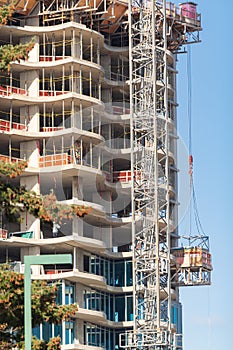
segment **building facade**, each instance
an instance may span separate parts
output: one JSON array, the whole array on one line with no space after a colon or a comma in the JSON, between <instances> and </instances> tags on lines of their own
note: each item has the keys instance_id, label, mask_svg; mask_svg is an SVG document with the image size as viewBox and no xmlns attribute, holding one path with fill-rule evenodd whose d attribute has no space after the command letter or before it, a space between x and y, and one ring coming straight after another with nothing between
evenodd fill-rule
<instances>
[{"instance_id":1,"label":"building facade","mask_svg":"<svg viewBox=\"0 0 233 350\"><path fill-rule=\"evenodd\" d=\"M88 215L59 223L46 223L24 212L21 223L9 223L1 211L0 263L10 261L16 271L23 272L24 255L36 255L70 253L74 259L71 266L33 266L32 278L61 281L58 302L65 304L77 302L80 309L72 320L59 326L44 324L32 331L37 337L46 340L53 336L61 335L63 349L104 349L108 350L124 348L167 349L182 349L182 308L179 298L180 285L209 284L211 265L209 253L201 248L183 250L179 248L178 219L176 134L176 68L177 54L184 44L198 41L197 33L201 30L200 16L196 12L196 7L190 3L179 6L164 2L157 2L152 6L135 2L99 0L18 1L13 19L0 30L1 43L19 44L33 40L35 44L26 61L12 62L9 73L1 72L0 83L0 160L7 162L26 160L28 165L24 173L16 181L39 194L47 194L52 190L60 203L83 205L92 209Z\"/></svg>"}]
</instances>

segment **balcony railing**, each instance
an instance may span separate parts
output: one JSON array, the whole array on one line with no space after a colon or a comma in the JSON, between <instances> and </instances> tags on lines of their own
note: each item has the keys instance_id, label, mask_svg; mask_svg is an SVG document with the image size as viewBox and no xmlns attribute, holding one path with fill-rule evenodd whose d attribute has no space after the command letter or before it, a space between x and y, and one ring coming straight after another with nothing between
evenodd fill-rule
<instances>
[{"instance_id":1,"label":"balcony railing","mask_svg":"<svg viewBox=\"0 0 233 350\"><path fill-rule=\"evenodd\" d=\"M0 119L0 130L8 132L12 130L12 129L19 130L26 130L27 128L24 124L18 123L14 123L16 122L10 123L12 122L2 119Z\"/></svg>"},{"instance_id":2,"label":"balcony railing","mask_svg":"<svg viewBox=\"0 0 233 350\"><path fill-rule=\"evenodd\" d=\"M13 94L26 95L27 95L27 91L24 89L17 87L10 86L6 85L8 86L0 86L0 96L9 96Z\"/></svg>"},{"instance_id":3,"label":"balcony railing","mask_svg":"<svg viewBox=\"0 0 233 350\"><path fill-rule=\"evenodd\" d=\"M69 93L72 91L56 91L44 90L40 90L39 92L39 96L45 96L43 97L52 96L57 96Z\"/></svg>"},{"instance_id":4,"label":"balcony railing","mask_svg":"<svg viewBox=\"0 0 233 350\"><path fill-rule=\"evenodd\" d=\"M60 60L70 57L68 56L61 56L45 55L40 55L39 60L41 62L48 62Z\"/></svg>"},{"instance_id":5,"label":"balcony railing","mask_svg":"<svg viewBox=\"0 0 233 350\"><path fill-rule=\"evenodd\" d=\"M40 130L43 132L50 132L62 130L65 128L62 127L42 127Z\"/></svg>"},{"instance_id":6,"label":"balcony railing","mask_svg":"<svg viewBox=\"0 0 233 350\"><path fill-rule=\"evenodd\" d=\"M1 161L5 163L11 163L11 162L15 163L19 162L24 161L24 159L13 157L12 157L5 155L0 154L0 161Z\"/></svg>"},{"instance_id":7,"label":"balcony railing","mask_svg":"<svg viewBox=\"0 0 233 350\"><path fill-rule=\"evenodd\" d=\"M121 171L114 171L111 175L110 173L106 173L106 177L107 181L115 183L117 182L126 183L130 182L132 180L131 171L129 170L125 170ZM140 180L141 178L141 172L139 171L135 171L134 174L136 180Z\"/></svg>"},{"instance_id":8,"label":"balcony railing","mask_svg":"<svg viewBox=\"0 0 233 350\"><path fill-rule=\"evenodd\" d=\"M73 157L69 155L66 153L63 153L59 154L42 156L39 157L39 167L45 167L56 166L67 165L73 163Z\"/></svg>"}]
</instances>

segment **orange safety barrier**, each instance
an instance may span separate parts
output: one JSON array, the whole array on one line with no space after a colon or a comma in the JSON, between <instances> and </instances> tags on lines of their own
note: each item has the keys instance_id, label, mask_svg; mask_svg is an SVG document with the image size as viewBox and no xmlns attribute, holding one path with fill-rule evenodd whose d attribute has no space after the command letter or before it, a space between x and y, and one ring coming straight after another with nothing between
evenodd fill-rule
<instances>
[{"instance_id":1,"label":"orange safety barrier","mask_svg":"<svg viewBox=\"0 0 233 350\"><path fill-rule=\"evenodd\" d=\"M39 167L60 166L58 165L67 165L72 163L72 157L66 153L62 153L60 154L51 155L41 156L39 158Z\"/></svg>"},{"instance_id":2,"label":"orange safety barrier","mask_svg":"<svg viewBox=\"0 0 233 350\"><path fill-rule=\"evenodd\" d=\"M113 172L113 182L119 182L126 183L132 180L131 171L129 170L127 171L121 171ZM141 172L139 171L135 171L134 174L136 180L140 180L141 178Z\"/></svg>"},{"instance_id":3,"label":"orange safety barrier","mask_svg":"<svg viewBox=\"0 0 233 350\"><path fill-rule=\"evenodd\" d=\"M16 87L6 86L0 86L0 96L8 96L12 94L14 94L27 95L27 91L24 89Z\"/></svg>"},{"instance_id":4,"label":"orange safety barrier","mask_svg":"<svg viewBox=\"0 0 233 350\"><path fill-rule=\"evenodd\" d=\"M16 163L21 161L25 161L24 160L19 158L13 157L8 156L0 154L0 161L7 163L13 163L11 162Z\"/></svg>"},{"instance_id":5,"label":"orange safety barrier","mask_svg":"<svg viewBox=\"0 0 233 350\"><path fill-rule=\"evenodd\" d=\"M71 92L69 91L54 91L44 90L40 90L39 92L39 96L56 96L64 94Z\"/></svg>"},{"instance_id":6,"label":"orange safety barrier","mask_svg":"<svg viewBox=\"0 0 233 350\"><path fill-rule=\"evenodd\" d=\"M43 127L42 126L41 131L46 132L51 132L65 129L62 127Z\"/></svg>"},{"instance_id":7,"label":"orange safety barrier","mask_svg":"<svg viewBox=\"0 0 233 350\"><path fill-rule=\"evenodd\" d=\"M10 122L6 120L0 119L0 130L4 131L8 131L8 132L12 129L21 130L25 130L26 128L26 126L24 124L16 123L13 122L11 128Z\"/></svg>"},{"instance_id":8,"label":"orange safety barrier","mask_svg":"<svg viewBox=\"0 0 233 350\"><path fill-rule=\"evenodd\" d=\"M65 57L61 56L40 56L39 59L40 62L49 62L59 60L60 60L70 57L68 56L63 56Z\"/></svg>"}]
</instances>

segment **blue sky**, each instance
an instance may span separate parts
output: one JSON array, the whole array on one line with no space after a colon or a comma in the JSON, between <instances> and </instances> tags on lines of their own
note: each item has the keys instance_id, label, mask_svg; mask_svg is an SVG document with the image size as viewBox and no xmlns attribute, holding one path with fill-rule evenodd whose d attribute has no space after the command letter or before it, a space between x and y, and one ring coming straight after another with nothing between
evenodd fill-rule
<instances>
[{"instance_id":1,"label":"blue sky","mask_svg":"<svg viewBox=\"0 0 233 350\"><path fill-rule=\"evenodd\" d=\"M191 50L192 66L192 151L194 158L194 179L200 217L206 234L210 236L210 243L214 269L212 275L212 287L181 287L181 298L183 306L184 350L209 350L232 349L231 335L233 330L232 323L233 311L231 269L232 263L233 237L231 221L233 217L232 206L233 189L232 185L233 161L232 156L233 146L232 133L233 129L232 96L233 91L232 86L233 75L232 62L232 49L231 28L233 9L233 2L229 0L215 1L206 1L200 0L198 4L198 12L202 12L202 25L203 29L201 36L202 43L193 45ZM187 113L187 96L186 55L180 55L178 65L179 74L178 81L178 128L180 137L187 144L188 136Z\"/></svg>"}]
</instances>

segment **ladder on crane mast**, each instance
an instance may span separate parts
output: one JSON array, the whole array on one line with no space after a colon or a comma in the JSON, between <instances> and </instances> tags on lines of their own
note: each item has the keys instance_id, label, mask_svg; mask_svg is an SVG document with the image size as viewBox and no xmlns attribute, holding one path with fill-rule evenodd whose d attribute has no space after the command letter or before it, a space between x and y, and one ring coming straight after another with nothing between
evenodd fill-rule
<instances>
[{"instance_id":1,"label":"ladder on crane mast","mask_svg":"<svg viewBox=\"0 0 233 350\"><path fill-rule=\"evenodd\" d=\"M130 70L131 141L131 174L141 173L140 178L133 177L132 186L132 227L134 306L134 329L120 335L120 347L125 349L162 350L182 350L182 335L177 333L172 324L171 309L172 304L171 299L174 276L178 276L171 268L178 265L176 256L171 249L171 235L174 230L170 219L172 215L169 176L170 166L169 159L170 135L167 51L171 50L175 55L184 43L199 42L200 20L187 18L182 11L177 13L176 6L169 4L169 9L165 0L130 0L129 5L129 34ZM173 25L177 25L173 33Z\"/></svg>"},{"instance_id":2,"label":"ladder on crane mast","mask_svg":"<svg viewBox=\"0 0 233 350\"><path fill-rule=\"evenodd\" d=\"M178 349L176 335L171 329L171 280L170 257L170 205L169 182L169 136L168 103L167 33L166 14L166 0L161 2L136 0L130 1L129 10L129 49L131 54L130 65L130 94L131 116L131 174L140 171L141 175L140 180L134 179L132 183L132 231L134 286L134 330L120 336L121 347L127 348L144 349ZM160 72L160 86L157 85L157 72ZM162 153L162 157L158 155L158 147ZM163 260L164 266L161 272L161 264ZM163 188L161 192L161 181ZM161 226L161 217L163 222Z\"/></svg>"}]
</instances>

